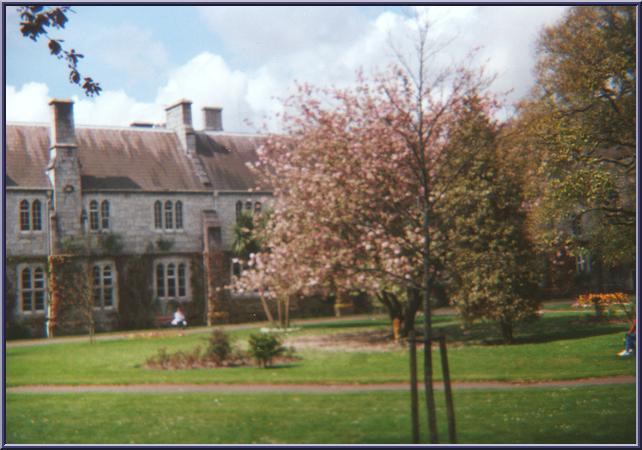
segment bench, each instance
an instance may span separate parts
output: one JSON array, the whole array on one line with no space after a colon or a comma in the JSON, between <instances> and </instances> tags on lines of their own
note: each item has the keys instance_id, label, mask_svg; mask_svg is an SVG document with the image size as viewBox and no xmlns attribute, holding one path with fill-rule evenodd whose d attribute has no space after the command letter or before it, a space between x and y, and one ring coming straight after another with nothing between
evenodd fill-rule
<instances>
[{"instance_id":1,"label":"bench","mask_svg":"<svg viewBox=\"0 0 642 450\"><path fill-rule=\"evenodd\" d=\"M170 323L173 318L173 315L165 315L163 316L155 316L154 321L154 323L155 327L159 328L165 326L166 326Z\"/></svg>"}]
</instances>

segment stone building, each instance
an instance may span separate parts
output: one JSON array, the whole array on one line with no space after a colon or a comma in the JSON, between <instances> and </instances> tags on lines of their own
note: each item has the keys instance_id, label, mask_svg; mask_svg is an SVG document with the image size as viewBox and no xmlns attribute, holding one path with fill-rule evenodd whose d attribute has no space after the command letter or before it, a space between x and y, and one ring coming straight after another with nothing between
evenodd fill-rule
<instances>
[{"instance_id":1,"label":"stone building","mask_svg":"<svg viewBox=\"0 0 642 450\"><path fill-rule=\"evenodd\" d=\"M232 263L230 250L236 218L243 210L260 211L271 203L271 192L258 184L247 164L256 158L256 150L263 139L260 135L225 133L222 128L221 108L204 108L205 130L193 130L191 102L182 100L166 108L166 123L161 125L135 123L128 127L75 126L72 101L50 100L51 125L7 123L5 158L5 320L8 334L21 332L37 336L86 331L89 322L97 331L151 326L158 317L170 314L175 303L183 303L192 324L234 319L234 297L222 288L229 282Z\"/></svg>"}]
</instances>

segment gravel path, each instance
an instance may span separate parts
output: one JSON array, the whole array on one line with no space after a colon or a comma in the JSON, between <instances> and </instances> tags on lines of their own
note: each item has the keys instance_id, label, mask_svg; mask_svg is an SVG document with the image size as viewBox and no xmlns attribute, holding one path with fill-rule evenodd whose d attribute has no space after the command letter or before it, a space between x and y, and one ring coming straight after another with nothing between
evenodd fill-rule
<instances>
[{"instance_id":1,"label":"gravel path","mask_svg":"<svg viewBox=\"0 0 642 450\"><path fill-rule=\"evenodd\" d=\"M155 393L173 394L190 393L329 393L387 391L404 391L409 390L409 383L387 383L385 384L367 384L363 385L349 384L320 385L308 384L166 384L101 385L32 385L6 388L7 393ZM454 382L451 387L458 390L479 389L485 390L527 388L558 388L593 385L631 384L636 382L636 376L618 376L569 380L526 382L511 382L491 381L469 382ZM443 383L435 382L435 388L443 391ZM420 383L420 389L423 389L423 383Z\"/></svg>"}]
</instances>

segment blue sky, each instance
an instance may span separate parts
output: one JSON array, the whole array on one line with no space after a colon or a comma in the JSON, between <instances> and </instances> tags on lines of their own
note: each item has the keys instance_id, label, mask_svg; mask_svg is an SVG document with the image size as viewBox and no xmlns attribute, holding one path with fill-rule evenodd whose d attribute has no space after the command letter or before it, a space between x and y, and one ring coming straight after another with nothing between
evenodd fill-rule
<instances>
[{"instance_id":1,"label":"blue sky","mask_svg":"<svg viewBox=\"0 0 642 450\"><path fill-rule=\"evenodd\" d=\"M252 131L256 125L270 121L280 109L279 99L292 92L295 80L322 85L349 85L357 68L363 68L367 73L396 59L389 43L410 52L413 8L382 6L111 6L75 6L65 30L51 32L52 37L64 39L66 47L72 47L85 55L79 70L102 84L104 94L94 99L86 98L79 88L68 83L65 64L49 55L44 41L35 43L20 36L15 7L7 7L5 68L6 72L7 120L48 122L47 98L74 98L77 124L126 126L133 121L163 122L165 106L181 98L192 99L195 127L200 127L200 107L214 105L224 107L224 127L229 131ZM479 57L497 77L494 87L498 92L512 91L507 98L508 105L525 94L533 83L534 45L540 29L560 19L566 8L557 6L438 6L415 9L418 14L427 16L432 20L435 40L452 40L436 65L463 58L472 47L482 45Z\"/></svg>"}]
</instances>

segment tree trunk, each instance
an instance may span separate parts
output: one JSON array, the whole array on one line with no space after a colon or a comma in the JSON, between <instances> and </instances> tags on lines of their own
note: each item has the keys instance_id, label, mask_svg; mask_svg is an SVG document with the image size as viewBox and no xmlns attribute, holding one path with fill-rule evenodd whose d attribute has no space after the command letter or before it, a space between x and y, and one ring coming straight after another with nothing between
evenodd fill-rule
<instances>
[{"instance_id":1,"label":"tree trunk","mask_svg":"<svg viewBox=\"0 0 642 450\"><path fill-rule=\"evenodd\" d=\"M377 296L381 302L386 308L391 320L392 334L394 339L397 340L402 337L407 337L407 330L405 325L405 318L404 309L402 304L395 295L388 292L383 292ZM400 327L401 323L404 323L404 327Z\"/></svg>"},{"instance_id":2,"label":"tree trunk","mask_svg":"<svg viewBox=\"0 0 642 450\"><path fill-rule=\"evenodd\" d=\"M269 309L269 306L261 291L260 296L260 300L267 318L271 326L274 326L274 319Z\"/></svg>"},{"instance_id":3,"label":"tree trunk","mask_svg":"<svg viewBox=\"0 0 642 450\"><path fill-rule=\"evenodd\" d=\"M423 271L422 275L423 295L424 323L424 378L427 412L427 416L430 438L430 442L434 444L438 444L438 436L434 393L433 378L432 349L431 350L432 336L432 319L430 301L430 292L432 281L430 277L429 251L430 245L429 214L428 199L424 198L423 210Z\"/></svg>"},{"instance_id":4,"label":"tree trunk","mask_svg":"<svg viewBox=\"0 0 642 450\"><path fill-rule=\"evenodd\" d=\"M500 319L500 324L502 335L504 342L508 344L512 344L514 339L513 334L513 323L510 321L503 319L501 321Z\"/></svg>"}]
</instances>

